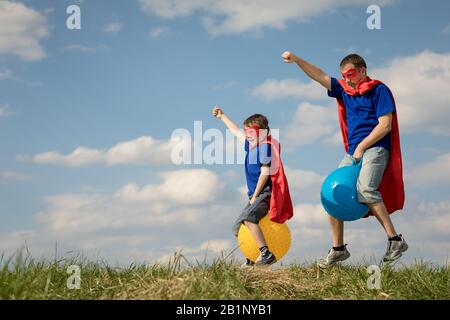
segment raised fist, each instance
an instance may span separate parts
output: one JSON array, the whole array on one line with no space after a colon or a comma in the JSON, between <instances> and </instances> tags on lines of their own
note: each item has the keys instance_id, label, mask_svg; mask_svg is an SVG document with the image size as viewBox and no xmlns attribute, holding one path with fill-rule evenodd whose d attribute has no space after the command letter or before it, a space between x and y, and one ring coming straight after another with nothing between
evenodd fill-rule
<instances>
[{"instance_id":1,"label":"raised fist","mask_svg":"<svg viewBox=\"0 0 450 320\"><path fill-rule=\"evenodd\" d=\"M217 118L220 119L221 119L221 118L223 114L223 112L221 108L217 106L215 106L212 110L212 115Z\"/></svg>"},{"instance_id":2,"label":"raised fist","mask_svg":"<svg viewBox=\"0 0 450 320\"><path fill-rule=\"evenodd\" d=\"M294 55L294 54L289 51L285 51L282 55L282 57L285 63L291 63L295 62L298 57Z\"/></svg>"}]
</instances>

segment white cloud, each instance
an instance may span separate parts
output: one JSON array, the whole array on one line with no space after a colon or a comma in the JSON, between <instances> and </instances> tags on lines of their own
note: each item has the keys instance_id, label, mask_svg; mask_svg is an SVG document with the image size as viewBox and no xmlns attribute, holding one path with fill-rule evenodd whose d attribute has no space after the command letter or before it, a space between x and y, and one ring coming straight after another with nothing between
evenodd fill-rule
<instances>
[{"instance_id":1,"label":"white cloud","mask_svg":"<svg viewBox=\"0 0 450 320\"><path fill-rule=\"evenodd\" d=\"M166 27L156 27L152 29L151 29L149 33L150 37L154 38L158 38L167 33L168 33L169 29Z\"/></svg>"},{"instance_id":2,"label":"white cloud","mask_svg":"<svg viewBox=\"0 0 450 320\"><path fill-rule=\"evenodd\" d=\"M66 234L82 234L98 232L105 230L119 230L127 228L160 228L181 225L185 227L198 225L205 221L216 221L222 217L209 217L209 215L216 214L218 209L214 203L223 187L218 176L207 169L192 169L166 172L159 174L163 181L159 184L150 184L140 188L134 184L125 185L112 195L86 193L82 194L65 194L48 197L44 201L50 208L36 214L36 220L47 227L51 231L61 235Z\"/></svg>"},{"instance_id":3,"label":"white cloud","mask_svg":"<svg viewBox=\"0 0 450 320\"><path fill-rule=\"evenodd\" d=\"M450 153L446 153L433 158L433 160L429 162L413 167L406 174L406 179L407 181L417 185L444 184L450 184Z\"/></svg>"},{"instance_id":4,"label":"white cloud","mask_svg":"<svg viewBox=\"0 0 450 320\"><path fill-rule=\"evenodd\" d=\"M335 134L325 139L324 138L324 142L332 146L343 146L343 139L341 131L339 130L340 131L336 131Z\"/></svg>"},{"instance_id":5,"label":"white cloud","mask_svg":"<svg viewBox=\"0 0 450 320\"><path fill-rule=\"evenodd\" d=\"M302 203L306 200L318 200L319 196L320 189L323 181L325 177L313 171L309 171L298 169L294 169L290 167L286 166L285 169L288 180L291 195L294 199L298 199Z\"/></svg>"},{"instance_id":6,"label":"white cloud","mask_svg":"<svg viewBox=\"0 0 450 320\"><path fill-rule=\"evenodd\" d=\"M371 72L372 76L386 83L391 89L396 100L399 116L399 122L402 130L406 132L428 132L438 135L450 135L450 110L449 106L450 96L450 90L447 89L450 82L450 53L441 54L427 50L412 56L401 57L393 59L388 66L376 69Z\"/></svg>"},{"instance_id":7,"label":"white cloud","mask_svg":"<svg viewBox=\"0 0 450 320\"><path fill-rule=\"evenodd\" d=\"M333 104L327 107L323 107L318 105L315 105L305 102L299 105L287 129L285 139L288 148L290 148L306 144L312 144L324 140L328 140L336 135L336 131L338 130L337 107Z\"/></svg>"},{"instance_id":8,"label":"white cloud","mask_svg":"<svg viewBox=\"0 0 450 320\"><path fill-rule=\"evenodd\" d=\"M15 114L15 112L11 111L11 109L9 105L7 104L5 105L0 105L0 117L5 117L10 116Z\"/></svg>"},{"instance_id":9,"label":"white cloud","mask_svg":"<svg viewBox=\"0 0 450 320\"><path fill-rule=\"evenodd\" d=\"M21 3L9 1L0 1L0 54L16 55L25 60L40 60L47 56L40 42L49 36L49 31L45 15L44 15L33 9L28 7Z\"/></svg>"},{"instance_id":10,"label":"white cloud","mask_svg":"<svg viewBox=\"0 0 450 320\"><path fill-rule=\"evenodd\" d=\"M449 235L450 231L450 201L440 201L442 202L425 203L421 203L418 207L418 211L422 216L424 221L431 231L436 229L436 232L445 234Z\"/></svg>"},{"instance_id":11,"label":"white cloud","mask_svg":"<svg viewBox=\"0 0 450 320\"><path fill-rule=\"evenodd\" d=\"M142 137L129 141L120 143L106 151L105 156L106 163L110 165L131 163L136 164L163 163L169 163L170 159L169 153L172 149L172 145L171 141L164 141L155 139L149 136L142 136Z\"/></svg>"},{"instance_id":12,"label":"white cloud","mask_svg":"<svg viewBox=\"0 0 450 320\"><path fill-rule=\"evenodd\" d=\"M289 79L277 80L269 79L252 90L251 94L256 97L269 101L276 99L288 97L293 97L316 100L329 99L324 88L318 83L311 81L308 84L296 79Z\"/></svg>"},{"instance_id":13,"label":"white cloud","mask_svg":"<svg viewBox=\"0 0 450 320\"><path fill-rule=\"evenodd\" d=\"M104 31L107 33L116 33L120 31L123 27L123 23L117 22L113 22L106 24L104 27Z\"/></svg>"},{"instance_id":14,"label":"white cloud","mask_svg":"<svg viewBox=\"0 0 450 320\"><path fill-rule=\"evenodd\" d=\"M34 155L32 161L41 164L53 164L65 166L75 167L92 164L99 163L104 159L104 152L100 150L93 149L89 149L84 147L77 147L73 152L67 155L63 155L53 151Z\"/></svg>"},{"instance_id":15,"label":"white cloud","mask_svg":"<svg viewBox=\"0 0 450 320\"><path fill-rule=\"evenodd\" d=\"M23 173L11 171L0 171L0 181L4 180L8 180L25 181L29 180L32 178L28 175Z\"/></svg>"},{"instance_id":16,"label":"white cloud","mask_svg":"<svg viewBox=\"0 0 450 320\"><path fill-rule=\"evenodd\" d=\"M267 27L278 29L283 29L288 21L301 21L320 14L333 11L337 7L353 5L377 4L388 4L394 2L390 0L379 1L369 0L319 0L315 1L301 0L286 0L281 4L271 0L252 0L244 1L222 0L140 0L141 7L143 11L149 14L165 18L186 17L198 11L203 13L203 22L204 26L210 34L215 35L230 33L240 33Z\"/></svg>"},{"instance_id":17,"label":"white cloud","mask_svg":"<svg viewBox=\"0 0 450 320\"><path fill-rule=\"evenodd\" d=\"M80 146L70 153L66 155L53 151L42 153L32 156L31 161L41 164L51 164L63 166L74 167L96 164L114 165L125 164L137 164L141 165L154 164L165 164L170 163L171 159L170 155L174 142L157 140L149 136L143 136L136 139L120 143L108 149L93 149ZM26 159L26 157L18 155L18 159Z\"/></svg>"},{"instance_id":18,"label":"white cloud","mask_svg":"<svg viewBox=\"0 0 450 320\"><path fill-rule=\"evenodd\" d=\"M120 189L115 196L126 202L154 202L160 199L165 199L172 203L191 205L207 203L213 199L221 189L221 183L216 174L206 169L194 169L190 170L185 170L171 171L160 174L165 180L160 186L148 185L140 189L136 184L129 184Z\"/></svg>"},{"instance_id":19,"label":"white cloud","mask_svg":"<svg viewBox=\"0 0 450 320\"><path fill-rule=\"evenodd\" d=\"M302 228L311 227L316 228L321 227L328 228L328 223L327 214L324 210L321 204L305 203L294 206L294 212L293 223L298 227Z\"/></svg>"}]
</instances>

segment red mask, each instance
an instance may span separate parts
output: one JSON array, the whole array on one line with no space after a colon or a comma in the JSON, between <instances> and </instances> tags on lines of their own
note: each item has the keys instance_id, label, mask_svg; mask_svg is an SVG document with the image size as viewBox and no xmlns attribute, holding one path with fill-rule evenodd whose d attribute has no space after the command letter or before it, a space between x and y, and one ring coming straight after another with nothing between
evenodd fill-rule
<instances>
[{"instance_id":1,"label":"red mask","mask_svg":"<svg viewBox=\"0 0 450 320\"><path fill-rule=\"evenodd\" d=\"M246 136L254 136L258 137L260 132L260 127L258 125L254 125L252 126L244 129L244 131Z\"/></svg>"},{"instance_id":2,"label":"red mask","mask_svg":"<svg viewBox=\"0 0 450 320\"><path fill-rule=\"evenodd\" d=\"M358 70L355 68L351 68L353 69L350 69L344 73L342 73L342 75L345 80L349 80L354 81L359 75Z\"/></svg>"}]
</instances>

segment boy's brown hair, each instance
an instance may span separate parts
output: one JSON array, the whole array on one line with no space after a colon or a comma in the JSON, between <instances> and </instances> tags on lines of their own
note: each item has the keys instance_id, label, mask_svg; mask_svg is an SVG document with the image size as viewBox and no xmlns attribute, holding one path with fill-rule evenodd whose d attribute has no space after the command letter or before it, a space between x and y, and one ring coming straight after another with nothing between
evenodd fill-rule
<instances>
[{"instance_id":1,"label":"boy's brown hair","mask_svg":"<svg viewBox=\"0 0 450 320\"><path fill-rule=\"evenodd\" d=\"M362 68L363 67L367 69L367 65L365 61L360 55L356 54L350 54L343 58L340 64L340 66L341 68L345 66L346 64L351 63L358 69Z\"/></svg>"},{"instance_id":2,"label":"boy's brown hair","mask_svg":"<svg viewBox=\"0 0 450 320\"><path fill-rule=\"evenodd\" d=\"M257 125L260 129L264 129L269 130L269 124L268 120L264 115L258 114L254 114L243 121L244 126L250 127L254 125Z\"/></svg>"}]
</instances>

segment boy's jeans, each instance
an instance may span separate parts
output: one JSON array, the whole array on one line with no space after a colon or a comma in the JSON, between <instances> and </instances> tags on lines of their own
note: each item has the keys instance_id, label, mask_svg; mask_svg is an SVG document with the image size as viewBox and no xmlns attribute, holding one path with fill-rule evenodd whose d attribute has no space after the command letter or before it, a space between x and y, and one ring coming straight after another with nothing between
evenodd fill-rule
<instances>
[{"instance_id":1,"label":"boy's jeans","mask_svg":"<svg viewBox=\"0 0 450 320\"><path fill-rule=\"evenodd\" d=\"M369 204L381 202L383 201L380 193L378 190L380 184L386 167L389 161L390 151L384 148L376 146L368 149L364 153L362 159L362 167L357 182L358 200L359 202ZM353 157L348 154L346 154L338 167L353 165L352 164Z\"/></svg>"}]
</instances>

